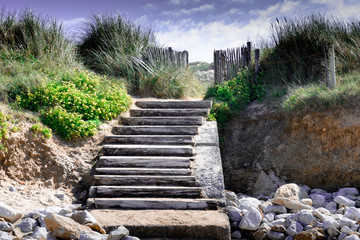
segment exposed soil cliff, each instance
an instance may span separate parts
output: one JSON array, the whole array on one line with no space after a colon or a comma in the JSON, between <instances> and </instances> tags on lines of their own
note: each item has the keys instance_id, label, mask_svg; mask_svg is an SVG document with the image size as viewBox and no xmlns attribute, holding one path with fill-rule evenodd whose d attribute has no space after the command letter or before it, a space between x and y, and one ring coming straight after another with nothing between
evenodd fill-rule
<instances>
[{"instance_id":1,"label":"exposed soil cliff","mask_svg":"<svg viewBox=\"0 0 360 240\"><path fill-rule=\"evenodd\" d=\"M315 112L299 117L285 118L274 109L268 108L261 104L254 104L248 108L243 116L236 117L229 123L223 135L224 143L222 158L223 158L225 182L226 188L238 192L254 194L260 194L270 192L284 181L305 184L313 188L322 188L333 191L339 187L350 186L358 186L360 182L360 158L360 109L346 109L323 112Z\"/></svg>"}]
</instances>

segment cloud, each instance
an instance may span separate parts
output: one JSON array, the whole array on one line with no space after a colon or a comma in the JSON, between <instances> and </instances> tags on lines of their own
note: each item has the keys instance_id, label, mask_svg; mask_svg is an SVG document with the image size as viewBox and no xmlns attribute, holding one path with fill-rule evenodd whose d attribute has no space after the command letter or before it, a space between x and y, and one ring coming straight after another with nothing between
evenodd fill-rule
<instances>
[{"instance_id":1,"label":"cloud","mask_svg":"<svg viewBox=\"0 0 360 240\"><path fill-rule=\"evenodd\" d=\"M312 4L316 4L321 5L321 7L322 11L331 14L332 16L346 18L351 18L358 17L360 6L360 2L356 0L312 0L310 1Z\"/></svg>"},{"instance_id":2,"label":"cloud","mask_svg":"<svg viewBox=\"0 0 360 240\"><path fill-rule=\"evenodd\" d=\"M187 9L183 8L183 9L172 10L163 12L163 14L168 15L180 16L183 15L189 15L202 12L206 12L211 11L215 9L215 5L214 3L212 4L205 4L198 7Z\"/></svg>"},{"instance_id":3,"label":"cloud","mask_svg":"<svg viewBox=\"0 0 360 240\"><path fill-rule=\"evenodd\" d=\"M239 9L240 8L231 8L230 10L225 13L225 15L243 15L245 12L244 11Z\"/></svg>"},{"instance_id":4,"label":"cloud","mask_svg":"<svg viewBox=\"0 0 360 240\"><path fill-rule=\"evenodd\" d=\"M187 3L187 1L183 0L170 0L169 3L169 4L174 5L182 5Z\"/></svg>"},{"instance_id":5,"label":"cloud","mask_svg":"<svg viewBox=\"0 0 360 240\"><path fill-rule=\"evenodd\" d=\"M143 9L144 8L147 10L156 10L157 8L154 4L150 3L143 5Z\"/></svg>"},{"instance_id":6,"label":"cloud","mask_svg":"<svg viewBox=\"0 0 360 240\"><path fill-rule=\"evenodd\" d=\"M243 4L248 3L252 3L255 1L253 0L227 0L227 3L239 3Z\"/></svg>"}]
</instances>

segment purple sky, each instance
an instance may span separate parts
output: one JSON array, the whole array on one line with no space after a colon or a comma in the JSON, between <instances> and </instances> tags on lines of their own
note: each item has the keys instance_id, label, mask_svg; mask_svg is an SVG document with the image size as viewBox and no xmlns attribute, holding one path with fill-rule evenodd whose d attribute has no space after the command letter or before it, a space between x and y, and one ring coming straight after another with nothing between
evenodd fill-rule
<instances>
[{"instance_id":1,"label":"purple sky","mask_svg":"<svg viewBox=\"0 0 360 240\"><path fill-rule=\"evenodd\" d=\"M221 0L159 0L153 1L145 0L38 0L0 0L1 5L9 10L30 8L45 15L55 16L59 20L63 22L70 32L74 32L77 27L94 13L115 13L119 12L126 17L147 27L151 27L156 31L159 42L166 46L170 46L178 50L188 50L190 54L190 61L203 61L212 62L213 50L240 46L248 40L260 42L262 37L266 37L269 31L269 25L277 18L302 16L312 13L320 12L343 18L350 18L357 17L360 10L360 0Z\"/></svg>"}]
</instances>

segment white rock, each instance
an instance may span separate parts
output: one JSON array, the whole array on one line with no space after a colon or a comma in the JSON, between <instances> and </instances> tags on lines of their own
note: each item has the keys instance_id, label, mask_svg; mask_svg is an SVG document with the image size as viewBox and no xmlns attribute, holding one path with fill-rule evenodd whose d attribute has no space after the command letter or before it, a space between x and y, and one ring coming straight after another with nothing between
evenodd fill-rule
<instances>
[{"instance_id":1,"label":"white rock","mask_svg":"<svg viewBox=\"0 0 360 240\"><path fill-rule=\"evenodd\" d=\"M292 236L288 236L283 240L293 240L293 237Z\"/></svg>"},{"instance_id":2,"label":"white rock","mask_svg":"<svg viewBox=\"0 0 360 240\"><path fill-rule=\"evenodd\" d=\"M305 191L300 187L296 184L293 183L289 184L285 184L279 187L276 191L274 195L274 198L289 198L295 200L303 199L304 198L308 198L308 195L306 191Z\"/></svg>"},{"instance_id":3,"label":"white rock","mask_svg":"<svg viewBox=\"0 0 360 240\"><path fill-rule=\"evenodd\" d=\"M310 196L309 196L311 199L313 203L314 208L325 207L327 203L326 197L323 195L318 194L314 193L315 194L310 194Z\"/></svg>"},{"instance_id":4,"label":"white rock","mask_svg":"<svg viewBox=\"0 0 360 240\"><path fill-rule=\"evenodd\" d=\"M316 209L316 210L321 213L327 215L331 215L330 211L328 209L321 207L319 208Z\"/></svg>"},{"instance_id":5,"label":"white rock","mask_svg":"<svg viewBox=\"0 0 360 240\"><path fill-rule=\"evenodd\" d=\"M341 214L341 215L345 214L346 210L344 207L342 207L338 209L335 213L337 214Z\"/></svg>"},{"instance_id":6,"label":"white rock","mask_svg":"<svg viewBox=\"0 0 360 240\"><path fill-rule=\"evenodd\" d=\"M240 221L239 227L240 229L245 230L255 231L259 227L262 220L262 216L260 212L256 209L252 209L248 211L247 211L242 218L241 223Z\"/></svg>"},{"instance_id":7,"label":"white rock","mask_svg":"<svg viewBox=\"0 0 360 240\"><path fill-rule=\"evenodd\" d=\"M124 237L129 235L129 233L128 229L127 229L123 226L119 226L117 229L111 232L110 233L107 238L107 240L119 240Z\"/></svg>"},{"instance_id":8,"label":"white rock","mask_svg":"<svg viewBox=\"0 0 360 240\"><path fill-rule=\"evenodd\" d=\"M85 210L86 211L78 211L74 212L71 216L72 219L79 223L85 225L83 224L92 223L97 223L97 220L93 217L91 213Z\"/></svg>"},{"instance_id":9,"label":"white rock","mask_svg":"<svg viewBox=\"0 0 360 240\"><path fill-rule=\"evenodd\" d=\"M311 189L311 188L306 185L301 186L301 187L308 195L310 193Z\"/></svg>"},{"instance_id":10,"label":"white rock","mask_svg":"<svg viewBox=\"0 0 360 240\"><path fill-rule=\"evenodd\" d=\"M35 229L34 228L38 226L37 221L35 219L29 218L24 218L21 222L20 224L16 225L16 227L19 227L23 233L31 232Z\"/></svg>"},{"instance_id":11,"label":"white rock","mask_svg":"<svg viewBox=\"0 0 360 240\"><path fill-rule=\"evenodd\" d=\"M237 197L235 193L231 191L225 190L225 198L234 202L237 202Z\"/></svg>"},{"instance_id":12,"label":"white rock","mask_svg":"<svg viewBox=\"0 0 360 240\"><path fill-rule=\"evenodd\" d=\"M80 235L80 236L79 240L106 240L108 236L106 235L101 234L97 232L91 231L92 232L88 231L90 232L82 232ZM124 239L123 237L122 239Z\"/></svg>"},{"instance_id":13,"label":"white rock","mask_svg":"<svg viewBox=\"0 0 360 240\"><path fill-rule=\"evenodd\" d=\"M353 224L350 228L351 230L356 231L359 229L359 224L355 224L354 226Z\"/></svg>"},{"instance_id":14,"label":"white rock","mask_svg":"<svg viewBox=\"0 0 360 240\"><path fill-rule=\"evenodd\" d=\"M302 211L298 213L298 220L301 224L305 226L308 225L315 220L314 216L313 216L312 212L308 211Z\"/></svg>"},{"instance_id":15,"label":"white rock","mask_svg":"<svg viewBox=\"0 0 360 240\"><path fill-rule=\"evenodd\" d=\"M36 239L45 238L46 240L48 232L46 228L44 227L36 227L34 231L31 236L32 237Z\"/></svg>"},{"instance_id":16,"label":"white rock","mask_svg":"<svg viewBox=\"0 0 360 240\"><path fill-rule=\"evenodd\" d=\"M265 219L269 222L273 222L275 219L275 215L277 214L273 213L269 213L265 214L264 220Z\"/></svg>"},{"instance_id":17,"label":"white rock","mask_svg":"<svg viewBox=\"0 0 360 240\"><path fill-rule=\"evenodd\" d=\"M262 204L261 201L255 198L251 197L243 197L245 198L238 199L238 205L245 204L249 204L253 205L254 208L257 208Z\"/></svg>"},{"instance_id":18,"label":"white rock","mask_svg":"<svg viewBox=\"0 0 360 240\"><path fill-rule=\"evenodd\" d=\"M321 227L325 229L325 230L332 226L339 228L339 223L332 217L321 213L316 210L312 211L313 215L320 219L322 221L321 226ZM315 223L317 222L316 220ZM315 224L314 225L315 227Z\"/></svg>"},{"instance_id":19,"label":"white rock","mask_svg":"<svg viewBox=\"0 0 360 240\"><path fill-rule=\"evenodd\" d=\"M338 203L339 204L343 204L349 207L355 207L355 202L343 196L337 196L334 198L334 202Z\"/></svg>"},{"instance_id":20,"label":"white rock","mask_svg":"<svg viewBox=\"0 0 360 240\"><path fill-rule=\"evenodd\" d=\"M125 237L120 240L141 240L139 238L132 236L125 236Z\"/></svg>"},{"instance_id":21,"label":"white rock","mask_svg":"<svg viewBox=\"0 0 360 240\"><path fill-rule=\"evenodd\" d=\"M0 231L0 239L3 240L13 240L13 238L9 236L9 234L5 232Z\"/></svg>"},{"instance_id":22,"label":"white rock","mask_svg":"<svg viewBox=\"0 0 360 240\"><path fill-rule=\"evenodd\" d=\"M359 195L359 193L357 189L358 188L351 187L347 187L349 188L340 188L338 192L335 193L336 196L340 196L339 195L341 196L354 195Z\"/></svg>"},{"instance_id":23,"label":"white rock","mask_svg":"<svg viewBox=\"0 0 360 240\"><path fill-rule=\"evenodd\" d=\"M343 240L347 235L347 233L343 232L341 232L338 237L338 240Z\"/></svg>"},{"instance_id":24,"label":"white rock","mask_svg":"<svg viewBox=\"0 0 360 240\"><path fill-rule=\"evenodd\" d=\"M278 214L282 214L287 213L286 207L285 207L281 205L269 205L264 208L264 213L267 214L265 213L270 213L272 212Z\"/></svg>"},{"instance_id":25,"label":"white rock","mask_svg":"<svg viewBox=\"0 0 360 240\"><path fill-rule=\"evenodd\" d=\"M341 233L340 232L336 227L332 226L333 227L329 227L327 230L328 233L330 237L337 236Z\"/></svg>"},{"instance_id":26,"label":"white rock","mask_svg":"<svg viewBox=\"0 0 360 240\"><path fill-rule=\"evenodd\" d=\"M275 216L276 221L278 219L285 219L295 214L287 213L285 214L280 214Z\"/></svg>"},{"instance_id":27,"label":"white rock","mask_svg":"<svg viewBox=\"0 0 360 240\"><path fill-rule=\"evenodd\" d=\"M346 217L355 221L358 222L360 218L360 210L354 207L351 207L347 209L344 215L344 217Z\"/></svg>"},{"instance_id":28,"label":"white rock","mask_svg":"<svg viewBox=\"0 0 360 240\"><path fill-rule=\"evenodd\" d=\"M325 194L328 192L322 189L314 188L316 189L313 189L311 190L311 194L315 194L313 193L318 194Z\"/></svg>"},{"instance_id":29,"label":"white rock","mask_svg":"<svg viewBox=\"0 0 360 240\"><path fill-rule=\"evenodd\" d=\"M286 232L287 234L293 237L302 231L303 231L303 226L299 223L295 221L293 221L287 229Z\"/></svg>"},{"instance_id":30,"label":"white rock","mask_svg":"<svg viewBox=\"0 0 360 240\"><path fill-rule=\"evenodd\" d=\"M242 211L247 210L257 209L257 207L255 207L255 205L248 203L242 203L240 204L236 207Z\"/></svg>"},{"instance_id":31,"label":"white rock","mask_svg":"<svg viewBox=\"0 0 360 240\"><path fill-rule=\"evenodd\" d=\"M330 213L333 214L337 211L337 204L334 202L330 202L326 204L325 208L328 210L329 210Z\"/></svg>"},{"instance_id":32,"label":"white rock","mask_svg":"<svg viewBox=\"0 0 360 240\"><path fill-rule=\"evenodd\" d=\"M231 238L234 239L241 239L242 236L240 231L235 231L231 234Z\"/></svg>"},{"instance_id":33,"label":"white rock","mask_svg":"<svg viewBox=\"0 0 360 240\"><path fill-rule=\"evenodd\" d=\"M356 235L353 234L353 235L348 236L342 239L345 240L359 240L360 238Z\"/></svg>"},{"instance_id":34,"label":"white rock","mask_svg":"<svg viewBox=\"0 0 360 240\"><path fill-rule=\"evenodd\" d=\"M310 206L314 205L313 204L312 200L309 198L303 198L301 201Z\"/></svg>"},{"instance_id":35,"label":"white rock","mask_svg":"<svg viewBox=\"0 0 360 240\"><path fill-rule=\"evenodd\" d=\"M9 206L3 203L0 203L0 218L4 218L6 220L10 222L14 222L20 218L21 218L22 214L19 212L15 210Z\"/></svg>"},{"instance_id":36,"label":"white rock","mask_svg":"<svg viewBox=\"0 0 360 240\"><path fill-rule=\"evenodd\" d=\"M274 226L277 225L283 225L285 228L285 219L278 219L270 223Z\"/></svg>"},{"instance_id":37,"label":"white rock","mask_svg":"<svg viewBox=\"0 0 360 240\"><path fill-rule=\"evenodd\" d=\"M12 231L14 227L11 223L7 222L0 222L0 231L9 232L11 232Z\"/></svg>"},{"instance_id":38,"label":"white rock","mask_svg":"<svg viewBox=\"0 0 360 240\"><path fill-rule=\"evenodd\" d=\"M350 235L354 232L347 226L343 226L342 228L341 226L341 232L343 232L349 235Z\"/></svg>"},{"instance_id":39,"label":"white rock","mask_svg":"<svg viewBox=\"0 0 360 240\"><path fill-rule=\"evenodd\" d=\"M242 217L241 211L238 209L230 209L232 210L228 211L228 215L230 220L234 222L240 222Z\"/></svg>"},{"instance_id":40,"label":"white rock","mask_svg":"<svg viewBox=\"0 0 360 240\"><path fill-rule=\"evenodd\" d=\"M345 217L344 217L339 220L338 221L340 225L340 227L344 227L345 226L350 227L356 224L358 222L355 222L355 221Z\"/></svg>"},{"instance_id":41,"label":"white rock","mask_svg":"<svg viewBox=\"0 0 360 240\"><path fill-rule=\"evenodd\" d=\"M269 233L268 231L266 235L269 239L274 240L281 240L285 239L285 235L282 233L281 232L269 231Z\"/></svg>"}]
</instances>

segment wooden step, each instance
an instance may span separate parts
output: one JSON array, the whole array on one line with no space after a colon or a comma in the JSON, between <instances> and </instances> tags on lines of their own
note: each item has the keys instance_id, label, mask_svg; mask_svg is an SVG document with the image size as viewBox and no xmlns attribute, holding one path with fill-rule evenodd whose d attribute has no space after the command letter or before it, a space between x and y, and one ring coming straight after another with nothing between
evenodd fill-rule
<instances>
[{"instance_id":1,"label":"wooden step","mask_svg":"<svg viewBox=\"0 0 360 240\"><path fill-rule=\"evenodd\" d=\"M198 127L196 126L115 126L111 132L115 135L194 135L198 134Z\"/></svg>"},{"instance_id":2,"label":"wooden step","mask_svg":"<svg viewBox=\"0 0 360 240\"><path fill-rule=\"evenodd\" d=\"M175 125L194 126L199 126L203 124L204 118L200 116L198 117L123 117L119 120L119 124L126 125Z\"/></svg>"},{"instance_id":3,"label":"wooden step","mask_svg":"<svg viewBox=\"0 0 360 240\"><path fill-rule=\"evenodd\" d=\"M190 157L195 155L195 150L193 146L187 145L117 145L104 145L103 147L104 155L107 156L177 156Z\"/></svg>"},{"instance_id":4,"label":"wooden step","mask_svg":"<svg viewBox=\"0 0 360 240\"><path fill-rule=\"evenodd\" d=\"M94 175L94 185L102 185L125 186L134 186L132 185L141 186L146 186L150 185L155 186L182 186L193 187L197 186L195 176L155 176L129 175L125 176L117 175Z\"/></svg>"},{"instance_id":5,"label":"wooden step","mask_svg":"<svg viewBox=\"0 0 360 240\"><path fill-rule=\"evenodd\" d=\"M143 100L136 101L135 105L141 108L205 108L210 109L212 106L212 102L207 100L203 101L193 101L173 100L162 100L152 101L144 100Z\"/></svg>"},{"instance_id":6,"label":"wooden step","mask_svg":"<svg viewBox=\"0 0 360 240\"><path fill-rule=\"evenodd\" d=\"M130 116L133 117L145 117L164 116L198 116L207 117L210 112L210 109L204 108L200 109L131 109L130 112Z\"/></svg>"},{"instance_id":7,"label":"wooden step","mask_svg":"<svg viewBox=\"0 0 360 240\"><path fill-rule=\"evenodd\" d=\"M95 170L95 174L98 175L159 175L164 175L187 176L191 175L191 169L189 168L96 168Z\"/></svg>"},{"instance_id":8,"label":"wooden step","mask_svg":"<svg viewBox=\"0 0 360 240\"><path fill-rule=\"evenodd\" d=\"M87 201L95 203L95 208L100 209L138 209L136 210L145 209L154 209L163 210L167 209L178 210L216 210L218 206L218 201L215 199L194 199L172 198L141 198L143 199L135 198L94 198Z\"/></svg>"},{"instance_id":9,"label":"wooden step","mask_svg":"<svg viewBox=\"0 0 360 240\"><path fill-rule=\"evenodd\" d=\"M160 197L187 198L202 198L202 187L188 187L152 186L91 186L90 192L95 194L96 197L155 197L153 198Z\"/></svg>"},{"instance_id":10,"label":"wooden step","mask_svg":"<svg viewBox=\"0 0 360 240\"><path fill-rule=\"evenodd\" d=\"M155 144L174 145L194 145L193 135L112 135L110 136L105 136L105 138L104 142L107 144L146 144L151 145Z\"/></svg>"},{"instance_id":11,"label":"wooden step","mask_svg":"<svg viewBox=\"0 0 360 240\"><path fill-rule=\"evenodd\" d=\"M141 168L190 168L190 157L168 157L164 156L160 157L148 156L101 156L98 162L98 167L111 167L134 168L138 167Z\"/></svg>"}]
</instances>

